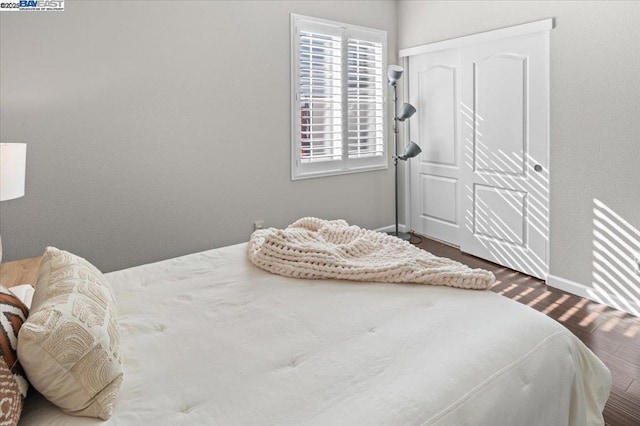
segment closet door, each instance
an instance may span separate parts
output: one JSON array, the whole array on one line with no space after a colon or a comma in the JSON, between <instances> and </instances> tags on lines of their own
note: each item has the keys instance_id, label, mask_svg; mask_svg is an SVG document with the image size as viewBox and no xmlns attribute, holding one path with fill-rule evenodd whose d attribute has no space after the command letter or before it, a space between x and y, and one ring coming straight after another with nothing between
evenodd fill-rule
<instances>
[{"instance_id":1,"label":"closet door","mask_svg":"<svg viewBox=\"0 0 640 426\"><path fill-rule=\"evenodd\" d=\"M458 106L460 102L460 49L450 49L413 56L409 58L409 102L416 107L417 113L409 120L410 132L410 139L420 145L422 152L419 156L411 160L411 223L414 230L419 233L455 245L459 244L461 216L459 206L460 182L460 122Z\"/></svg>"},{"instance_id":2,"label":"closet door","mask_svg":"<svg viewBox=\"0 0 640 426\"><path fill-rule=\"evenodd\" d=\"M462 184L460 201L464 217L464 225L460 229L460 246L463 251L545 280L547 270L548 206L548 55L546 31L461 48L462 71L460 107L463 133L461 180Z\"/></svg>"}]
</instances>

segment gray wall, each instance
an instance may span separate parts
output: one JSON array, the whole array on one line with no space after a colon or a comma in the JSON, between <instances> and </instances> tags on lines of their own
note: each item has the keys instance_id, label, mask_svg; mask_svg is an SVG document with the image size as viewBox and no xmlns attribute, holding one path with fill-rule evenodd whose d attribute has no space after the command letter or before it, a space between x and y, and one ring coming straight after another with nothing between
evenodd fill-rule
<instances>
[{"instance_id":1,"label":"gray wall","mask_svg":"<svg viewBox=\"0 0 640 426\"><path fill-rule=\"evenodd\" d=\"M304 215L342 219L371 229L393 223L393 169L292 182L290 178L290 68L289 13L297 13L388 30L388 63L397 63L396 1L213 1L173 2L67 1L63 13L3 13L0 19L1 80L0 141L28 143L26 197L0 204L0 228L6 261L40 254L48 244L80 254L106 271L248 240L254 219L264 219L267 226L283 227Z\"/></svg>"},{"instance_id":2,"label":"gray wall","mask_svg":"<svg viewBox=\"0 0 640 426\"><path fill-rule=\"evenodd\" d=\"M551 33L551 212L550 271L552 275L586 285L595 282L598 246L594 226L599 210L597 199L612 211L606 210L620 230L612 224L611 247L606 248L615 260L620 260L626 264L614 267L623 277L609 270L615 281L629 283L630 299L640 300L638 277L625 274L623 270L629 260L622 257L640 249L640 85L640 2L500 1L400 1L398 13L399 23L398 45L399 49L555 16L557 26Z\"/></svg>"}]
</instances>

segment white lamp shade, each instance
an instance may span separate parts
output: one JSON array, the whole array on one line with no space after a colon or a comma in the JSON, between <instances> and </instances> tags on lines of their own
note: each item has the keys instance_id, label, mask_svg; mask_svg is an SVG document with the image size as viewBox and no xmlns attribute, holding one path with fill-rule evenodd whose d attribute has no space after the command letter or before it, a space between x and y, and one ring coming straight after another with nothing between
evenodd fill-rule
<instances>
[{"instance_id":1,"label":"white lamp shade","mask_svg":"<svg viewBox=\"0 0 640 426\"><path fill-rule=\"evenodd\" d=\"M398 121L403 121L409 118L413 115L415 114L416 110L411 104L407 103L403 103L403 104L400 109L398 116Z\"/></svg>"},{"instance_id":2,"label":"white lamp shade","mask_svg":"<svg viewBox=\"0 0 640 426\"><path fill-rule=\"evenodd\" d=\"M393 85L400 79L403 73L404 69L403 67L396 65L390 65L388 68L388 79L390 84Z\"/></svg>"},{"instance_id":3,"label":"white lamp shade","mask_svg":"<svg viewBox=\"0 0 640 426\"><path fill-rule=\"evenodd\" d=\"M10 200L24 196L25 192L26 152L26 144L22 143L0 143L0 201Z\"/></svg>"},{"instance_id":4,"label":"white lamp shade","mask_svg":"<svg viewBox=\"0 0 640 426\"><path fill-rule=\"evenodd\" d=\"M412 141L406 146L404 154L398 157L400 159L404 161L405 161L418 155L422 152L421 148L414 142Z\"/></svg>"}]
</instances>

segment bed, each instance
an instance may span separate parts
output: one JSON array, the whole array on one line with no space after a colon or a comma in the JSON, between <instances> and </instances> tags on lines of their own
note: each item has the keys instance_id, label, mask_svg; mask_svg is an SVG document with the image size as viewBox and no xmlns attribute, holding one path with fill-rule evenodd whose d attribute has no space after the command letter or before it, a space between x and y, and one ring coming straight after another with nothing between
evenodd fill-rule
<instances>
[{"instance_id":1,"label":"bed","mask_svg":"<svg viewBox=\"0 0 640 426\"><path fill-rule=\"evenodd\" d=\"M605 365L562 325L530 308L491 292L409 284L366 283L334 280L302 280L273 275L254 266L247 259L244 243L105 274L113 287L118 308L125 378L111 418L107 421L66 415L31 388L20 423L26 425L211 425L545 425L603 425L602 411L610 389L611 377Z\"/></svg>"}]
</instances>

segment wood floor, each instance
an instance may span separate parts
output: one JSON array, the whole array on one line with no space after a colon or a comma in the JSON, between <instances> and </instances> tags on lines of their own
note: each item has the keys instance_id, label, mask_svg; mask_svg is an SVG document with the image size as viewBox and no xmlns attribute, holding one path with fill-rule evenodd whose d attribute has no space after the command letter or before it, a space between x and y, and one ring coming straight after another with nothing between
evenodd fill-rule
<instances>
[{"instance_id":1,"label":"wood floor","mask_svg":"<svg viewBox=\"0 0 640 426\"><path fill-rule=\"evenodd\" d=\"M640 426L640 318L625 313L606 306L547 286L545 282L469 255L463 254L458 249L426 238L414 236L410 242L438 256L448 257L475 268L491 270L496 275L496 282L491 290L531 307L557 320L570 330L606 364L612 373L613 384L610 396L604 411L605 424L611 426Z\"/></svg>"}]
</instances>

